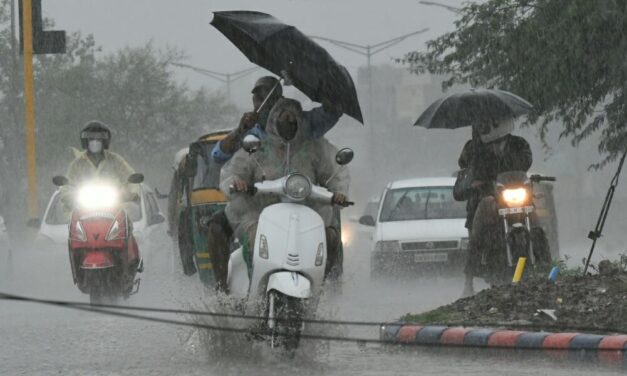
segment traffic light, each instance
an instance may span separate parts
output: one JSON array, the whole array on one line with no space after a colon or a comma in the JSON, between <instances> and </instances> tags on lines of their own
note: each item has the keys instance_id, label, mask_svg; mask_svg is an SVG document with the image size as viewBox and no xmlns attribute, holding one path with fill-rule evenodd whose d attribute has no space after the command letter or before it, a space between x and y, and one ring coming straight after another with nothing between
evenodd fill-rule
<instances>
[{"instance_id":1,"label":"traffic light","mask_svg":"<svg viewBox=\"0 0 627 376\"><path fill-rule=\"evenodd\" d=\"M33 39L33 54L51 54L66 53L66 35L65 31L43 31L43 22L41 0L32 0L32 17ZM20 37L20 49L23 53L23 21L22 17L23 11L22 0L19 0L19 15Z\"/></svg>"}]
</instances>

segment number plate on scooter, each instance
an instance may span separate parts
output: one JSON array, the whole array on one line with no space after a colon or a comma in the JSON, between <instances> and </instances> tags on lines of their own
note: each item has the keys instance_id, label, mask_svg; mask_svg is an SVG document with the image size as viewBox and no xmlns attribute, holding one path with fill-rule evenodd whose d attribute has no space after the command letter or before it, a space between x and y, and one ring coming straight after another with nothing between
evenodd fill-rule
<instances>
[{"instance_id":1,"label":"number plate on scooter","mask_svg":"<svg viewBox=\"0 0 627 376\"><path fill-rule=\"evenodd\" d=\"M442 253L418 253L414 254L414 262L417 263L427 263L444 262L448 262L448 253L444 252Z\"/></svg>"},{"instance_id":2,"label":"number plate on scooter","mask_svg":"<svg viewBox=\"0 0 627 376\"><path fill-rule=\"evenodd\" d=\"M534 207L532 206L525 206L527 207L507 208L503 208L498 210L499 215L503 216L506 215L513 214L530 213L534 211Z\"/></svg>"}]
</instances>

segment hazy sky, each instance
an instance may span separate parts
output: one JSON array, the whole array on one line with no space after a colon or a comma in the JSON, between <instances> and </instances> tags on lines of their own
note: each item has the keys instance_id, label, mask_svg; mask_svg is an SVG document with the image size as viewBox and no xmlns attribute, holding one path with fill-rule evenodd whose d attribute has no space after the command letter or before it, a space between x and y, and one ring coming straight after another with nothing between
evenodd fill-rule
<instances>
[{"instance_id":1,"label":"hazy sky","mask_svg":"<svg viewBox=\"0 0 627 376\"><path fill-rule=\"evenodd\" d=\"M175 46L185 51L189 57L189 64L224 73L235 71L252 66L229 41L210 25L212 11L223 10L255 10L269 13L289 24L294 25L307 34L329 37L363 45L373 44L428 27L428 32L411 38L375 56L373 64L386 63L408 51L422 48L425 41L453 28L454 13L438 7L422 5L416 0L199 0L42 0L44 16L56 20L56 28L93 34L97 42L108 52L124 46L140 46L152 39L157 46ZM357 67L365 63L366 58L322 42L331 54L354 73ZM209 78L187 72L180 75L193 84L197 81L215 87L221 87ZM442 0L444 4L459 5L462 0Z\"/></svg>"}]
</instances>

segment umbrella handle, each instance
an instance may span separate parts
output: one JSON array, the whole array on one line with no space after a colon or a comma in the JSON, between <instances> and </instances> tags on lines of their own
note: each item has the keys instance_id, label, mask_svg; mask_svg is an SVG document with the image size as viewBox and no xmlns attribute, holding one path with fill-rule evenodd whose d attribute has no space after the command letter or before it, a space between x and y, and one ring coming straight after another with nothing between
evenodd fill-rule
<instances>
[{"instance_id":1,"label":"umbrella handle","mask_svg":"<svg viewBox=\"0 0 627 376\"><path fill-rule=\"evenodd\" d=\"M265 98L259 108L255 111L258 115L268 101L268 100L272 95L273 94L280 83L282 79L279 79L275 84L271 90Z\"/></svg>"}]
</instances>

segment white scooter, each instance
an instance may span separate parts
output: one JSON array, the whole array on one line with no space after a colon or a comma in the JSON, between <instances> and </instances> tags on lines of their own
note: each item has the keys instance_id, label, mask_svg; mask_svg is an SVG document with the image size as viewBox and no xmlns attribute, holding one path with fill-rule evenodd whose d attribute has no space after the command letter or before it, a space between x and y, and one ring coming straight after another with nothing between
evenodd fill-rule
<instances>
[{"instance_id":1,"label":"white scooter","mask_svg":"<svg viewBox=\"0 0 627 376\"><path fill-rule=\"evenodd\" d=\"M268 338L272 347L281 347L288 351L295 350L298 346L303 325L303 318L306 312L315 312L317 301L323 285L327 252L325 225L319 214L302 203L306 199L312 199L332 205L333 194L324 187L313 185L305 175L294 173L275 180L259 182L254 184L253 194L271 194L280 198L281 202L267 207L261 212L255 237L250 276L242 246L230 255L228 270L228 286L233 297L244 299L246 314L264 317L259 326L260 334ZM261 141L253 136L247 136L243 142L243 148L251 154L258 150ZM339 151L336 156L337 163L342 167L353 159L353 150L346 148Z\"/></svg>"}]
</instances>

